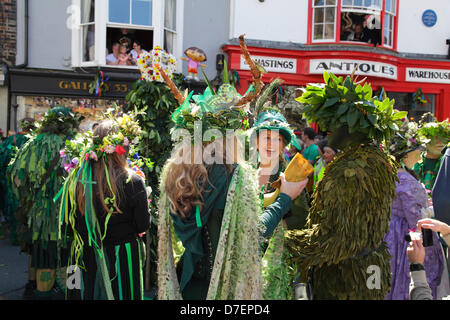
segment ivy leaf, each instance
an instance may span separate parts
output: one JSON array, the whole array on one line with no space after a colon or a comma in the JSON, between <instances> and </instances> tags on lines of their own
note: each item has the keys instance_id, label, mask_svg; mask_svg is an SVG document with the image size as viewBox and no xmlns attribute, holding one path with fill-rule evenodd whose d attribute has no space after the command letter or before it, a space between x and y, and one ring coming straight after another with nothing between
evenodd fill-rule
<instances>
[{"instance_id":1,"label":"ivy leaf","mask_svg":"<svg viewBox=\"0 0 450 320\"><path fill-rule=\"evenodd\" d=\"M407 111L402 111L398 112L395 112L392 118L393 120L397 120L402 119L406 117L407 117L408 113Z\"/></svg>"},{"instance_id":2,"label":"ivy leaf","mask_svg":"<svg viewBox=\"0 0 450 320\"><path fill-rule=\"evenodd\" d=\"M378 120L376 115L370 114L368 115L368 119L372 125L376 125L377 121Z\"/></svg>"},{"instance_id":3,"label":"ivy leaf","mask_svg":"<svg viewBox=\"0 0 450 320\"><path fill-rule=\"evenodd\" d=\"M349 108L349 104L347 103L345 103L340 105L337 112L337 116L340 116L346 112L347 112L348 108Z\"/></svg>"},{"instance_id":4,"label":"ivy leaf","mask_svg":"<svg viewBox=\"0 0 450 320\"><path fill-rule=\"evenodd\" d=\"M339 101L339 98L337 97L329 99L324 103L323 107L326 108L331 106L335 104Z\"/></svg>"},{"instance_id":5,"label":"ivy leaf","mask_svg":"<svg viewBox=\"0 0 450 320\"><path fill-rule=\"evenodd\" d=\"M349 127L349 128L355 126L355 125L359 119L360 114L356 109L352 109L347 115L347 119Z\"/></svg>"}]
</instances>

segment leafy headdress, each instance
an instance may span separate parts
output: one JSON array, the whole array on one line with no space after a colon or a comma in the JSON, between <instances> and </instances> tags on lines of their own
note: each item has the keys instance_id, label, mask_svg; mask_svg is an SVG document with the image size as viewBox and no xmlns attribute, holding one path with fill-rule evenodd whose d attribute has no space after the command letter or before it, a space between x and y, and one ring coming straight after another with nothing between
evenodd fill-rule
<instances>
[{"instance_id":1,"label":"leafy headdress","mask_svg":"<svg viewBox=\"0 0 450 320\"><path fill-rule=\"evenodd\" d=\"M193 92L183 95L179 91L170 78L164 71L163 68L157 65L157 68L180 105L173 113L171 119L175 124L174 129L187 129L193 138L194 134L194 129L197 124L201 123L202 133L210 129L216 129L225 134L227 130L245 130L249 128L248 115L243 106L255 99L260 92L262 87L261 76L263 74L256 64L250 57L244 42L244 34L239 37L241 47L244 57L249 65L254 79L254 86L251 86L244 96L240 95L233 86L228 83L222 84L216 92L211 86L207 80L208 86L202 95L193 95ZM211 140L204 135L201 136L208 140L203 142L208 142Z\"/></svg>"},{"instance_id":2,"label":"leafy headdress","mask_svg":"<svg viewBox=\"0 0 450 320\"><path fill-rule=\"evenodd\" d=\"M58 107L51 108L37 124L37 128L36 130L37 134L45 133L54 134L60 134L68 136L74 136L80 124L84 117L76 114L70 109L62 106L56 106Z\"/></svg>"},{"instance_id":3,"label":"leafy headdress","mask_svg":"<svg viewBox=\"0 0 450 320\"><path fill-rule=\"evenodd\" d=\"M306 87L301 97L295 99L306 106L303 109L303 118L307 119L309 123L316 122L322 130L331 132L343 126L348 126L349 134L358 133L380 142L384 140L388 141L394 132L398 130L402 120L408 113L394 110L394 105L395 101L386 98L381 101L377 99L374 95L370 84L366 83L362 85L353 79L354 73L344 79L333 74L325 71L323 76L324 80L324 84L311 84Z\"/></svg>"},{"instance_id":4,"label":"leafy headdress","mask_svg":"<svg viewBox=\"0 0 450 320\"><path fill-rule=\"evenodd\" d=\"M419 135L423 138L425 143L429 143L433 137L438 137L442 139L445 145L450 139L450 124L448 118L441 122L438 122L434 115L430 113L425 113L422 117L419 123ZM431 118L431 121L428 120Z\"/></svg>"}]
</instances>

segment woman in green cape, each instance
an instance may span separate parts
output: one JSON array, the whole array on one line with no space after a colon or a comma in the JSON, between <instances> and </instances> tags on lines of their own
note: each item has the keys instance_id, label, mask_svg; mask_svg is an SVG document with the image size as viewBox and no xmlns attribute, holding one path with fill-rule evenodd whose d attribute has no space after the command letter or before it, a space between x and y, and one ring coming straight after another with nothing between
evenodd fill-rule
<instances>
[{"instance_id":1,"label":"woman in green cape","mask_svg":"<svg viewBox=\"0 0 450 320\"><path fill-rule=\"evenodd\" d=\"M261 240L271 234L289 208L292 200L298 196L306 184L307 180L297 183L288 183L282 176L281 193L272 205L262 212L256 170L242 159L243 150L237 132L247 129L247 117L241 105L252 100L248 95L241 98L229 84L222 85L216 94L207 87L205 94L193 97L195 104L190 104L189 98L184 99L175 91L173 84L168 83L181 105L173 114L172 119L175 123L175 134L186 138L174 148L173 154L164 167L160 186L161 194L159 206L158 243L158 299L217 299L221 300L262 299L261 254ZM177 238L181 241L183 254L176 266L173 249Z\"/></svg>"},{"instance_id":2,"label":"woman in green cape","mask_svg":"<svg viewBox=\"0 0 450 320\"><path fill-rule=\"evenodd\" d=\"M251 145L256 147L258 156L258 168L259 186L261 190L261 199L275 191L275 188L271 185L278 180L281 174L286 169L287 164L284 158L284 149L287 145L292 144L297 148L297 150L301 149L294 134L287 121L281 113L273 108L269 108L264 111L259 113L253 128L253 132L251 140ZM300 196L295 199L282 221L275 230L270 239L266 240L264 254L263 258L264 298L274 300L284 300L293 298L293 284L295 280L296 268L289 263L289 253L285 248L284 230L298 228L302 227L308 213L308 207L306 199L306 191L303 191Z\"/></svg>"}]
</instances>

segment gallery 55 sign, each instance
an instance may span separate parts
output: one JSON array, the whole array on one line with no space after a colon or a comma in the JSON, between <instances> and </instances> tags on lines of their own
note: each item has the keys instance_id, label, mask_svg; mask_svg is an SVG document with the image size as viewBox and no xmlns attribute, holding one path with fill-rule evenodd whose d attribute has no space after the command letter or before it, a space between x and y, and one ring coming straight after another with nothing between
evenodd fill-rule
<instances>
[{"instance_id":1,"label":"gallery 55 sign","mask_svg":"<svg viewBox=\"0 0 450 320\"><path fill-rule=\"evenodd\" d=\"M297 73L297 60L293 58L270 57L268 56L251 56L253 60L263 67L267 72L288 73ZM242 54L240 57L240 70L248 70L250 69L248 65L245 61L245 59Z\"/></svg>"},{"instance_id":2,"label":"gallery 55 sign","mask_svg":"<svg viewBox=\"0 0 450 320\"><path fill-rule=\"evenodd\" d=\"M397 80L398 74L397 66L389 64L372 61L355 60L333 59L312 59L310 62L310 74L321 74L325 71L331 72L334 74L348 75L352 73L356 65L358 64L358 69L354 74L364 76L374 76Z\"/></svg>"}]
</instances>

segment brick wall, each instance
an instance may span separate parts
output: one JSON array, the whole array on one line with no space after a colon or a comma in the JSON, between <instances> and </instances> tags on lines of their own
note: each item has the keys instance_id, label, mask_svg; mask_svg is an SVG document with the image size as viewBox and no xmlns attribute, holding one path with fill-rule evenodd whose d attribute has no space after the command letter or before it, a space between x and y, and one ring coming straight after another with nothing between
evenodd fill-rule
<instances>
[{"instance_id":1,"label":"brick wall","mask_svg":"<svg viewBox=\"0 0 450 320\"><path fill-rule=\"evenodd\" d=\"M0 0L0 42L1 46L0 53L0 64L15 65L16 47L16 29L17 25L16 4L16 0Z\"/></svg>"}]
</instances>

